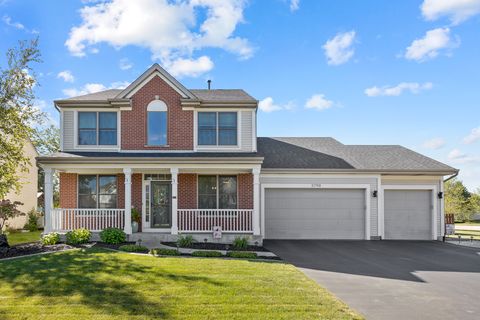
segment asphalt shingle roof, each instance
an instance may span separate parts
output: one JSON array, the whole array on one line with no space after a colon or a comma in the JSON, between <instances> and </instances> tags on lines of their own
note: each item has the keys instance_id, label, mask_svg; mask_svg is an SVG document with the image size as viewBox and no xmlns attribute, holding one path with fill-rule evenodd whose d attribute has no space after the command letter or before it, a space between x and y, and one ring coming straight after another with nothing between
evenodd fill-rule
<instances>
[{"instance_id":1,"label":"asphalt shingle roof","mask_svg":"<svg viewBox=\"0 0 480 320\"><path fill-rule=\"evenodd\" d=\"M108 99L112 99L116 97L123 89L110 89L102 91L74 97L71 97L63 100L76 101L107 101Z\"/></svg>"},{"instance_id":2,"label":"asphalt shingle roof","mask_svg":"<svg viewBox=\"0 0 480 320\"><path fill-rule=\"evenodd\" d=\"M204 89L193 89L189 90L200 100L207 101L250 101L254 102L257 101L242 89L210 89L212 90Z\"/></svg>"}]
</instances>

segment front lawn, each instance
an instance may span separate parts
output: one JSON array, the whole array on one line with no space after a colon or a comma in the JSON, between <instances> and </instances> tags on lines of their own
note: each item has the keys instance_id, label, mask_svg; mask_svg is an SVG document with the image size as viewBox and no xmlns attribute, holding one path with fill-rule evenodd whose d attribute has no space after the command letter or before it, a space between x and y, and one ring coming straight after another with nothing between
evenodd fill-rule
<instances>
[{"instance_id":1,"label":"front lawn","mask_svg":"<svg viewBox=\"0 0 480 320\"><path fill-rule=\"evenodd\" d=\"M16 245L16 244L32 242L39 241L41 236L41 231L35 231L33 232L13 232L9 233L7 237L9 245Z\"/></svg>"},{"instance_id":2,"label":"front lawn","mask_svg":"<svg viewBox=\"0 0 480 320\"><path fill-rule=\"evenodd\" d=\"M113 252L92 248L18 259L0 262L0 319L219 319L357 319L361 317L289 264L257 261L189 258L161 258Z\"/></svg>"}]
</instances>

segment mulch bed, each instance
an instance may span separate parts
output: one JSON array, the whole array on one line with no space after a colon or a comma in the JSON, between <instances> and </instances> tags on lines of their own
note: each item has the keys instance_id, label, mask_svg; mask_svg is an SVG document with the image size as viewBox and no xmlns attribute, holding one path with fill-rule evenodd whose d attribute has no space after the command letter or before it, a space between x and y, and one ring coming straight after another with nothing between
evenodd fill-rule
<instances>
[{"instance_id":1,"label":"mulch bed","mask_svg":"<svg viewBox=\"0 0 480 320\"><path fill-rule=\"evenodd\" d=\"M211 243L209 242L205 243L199 242L195 242L192 246L187 249L195 249L216 250L223 250L234 251L232 245L227 244L215 243ZM264 252L268 252L270 251L261 246L250 245L245 249L239 251L253 251ZM162 242L162 244L176 248L177 246L176 242Z\"/></svg>"},{"instance_id":2,"label":"mulch bed","mask_svg":"<svg viewBox=\"0 0 480 320\"><path fill-rule=\"evenodd\" d=\"M33 242L29 243L25 243L12 246L4 253L0 255L0 259L23 256L34 254L49 252L63 251L64 250L73 249L74 247L69 245L63 244L50 245L44 246L39 242Z\"/></svg>"}]
</instances>

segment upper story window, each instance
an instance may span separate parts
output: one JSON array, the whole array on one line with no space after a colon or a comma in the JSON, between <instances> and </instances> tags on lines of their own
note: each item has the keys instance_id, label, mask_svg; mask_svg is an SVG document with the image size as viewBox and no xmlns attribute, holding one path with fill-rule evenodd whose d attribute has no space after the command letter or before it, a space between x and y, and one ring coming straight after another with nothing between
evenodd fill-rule
<instances>
[{"instance_id":1,"label":"upper story window","mask_svg":"<svg viewBox=\"0 0 480 320\"><path fill-rule=\"evenodd\" d=\"M237 145L237 112L198 112L198 144L203 146L208 145L234 146Z\"/></svg>"},{"instance_id":2,"label":"upper story window","mask_svg":"<svg viewBox=\"0 0 480 320\"><path fill-rule=\"evenodd\" d=\"M117 145L117 112L78 112L78 145Z\"/></svg>"},{"instance_id":3,"label":"upper story window","mask_svg":"<svg viewBox=\"0 0 480 320\"><path fill-rule=\"evenodd\" d=\"M150 146L162 146L167 145L167 107L164 101L156 100L149 103L147 107L147 144Z\"/></svg>"}]
</instances>

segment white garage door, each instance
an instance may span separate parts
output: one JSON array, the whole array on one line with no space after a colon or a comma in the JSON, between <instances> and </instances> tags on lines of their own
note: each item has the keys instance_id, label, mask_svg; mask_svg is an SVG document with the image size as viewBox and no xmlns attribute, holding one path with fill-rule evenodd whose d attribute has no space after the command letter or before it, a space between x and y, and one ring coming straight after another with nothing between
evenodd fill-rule
<instances>
[{"instance_id":1,"label":"white garage door","mask_svg":"<svg viewBox=\"0 0 480 320\"><path fill-rule=\"evenodd\" d=\"M432 195L430 190L385 190L384 195L384 202L385 239L400 240L432 240Z\"/></svg>"},{"instance_id":2,"label":"white garage door","mask_svg":"<svg viewBox=\"0 0 480 320\"><path fill-rule=\"evenodd\" d=\"M365 190L361 189L265 189L265 238L270 239L365 239Z\"/></svg>"}]
</instances>

